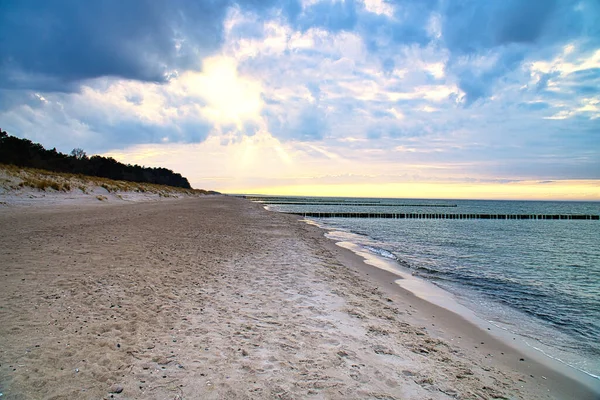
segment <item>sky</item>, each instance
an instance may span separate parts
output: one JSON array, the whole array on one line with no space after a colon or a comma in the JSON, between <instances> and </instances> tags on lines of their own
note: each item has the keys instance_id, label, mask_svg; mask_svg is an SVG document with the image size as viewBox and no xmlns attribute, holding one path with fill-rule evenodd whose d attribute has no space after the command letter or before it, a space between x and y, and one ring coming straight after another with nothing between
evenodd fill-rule
<instances>
[{"instance_id":1,"label":"sky","mask_svg":"<svg viewBox=\"0 0 600 400\"><path fill-rule=\"evenodd\" d=\"M102 154L126 163L167 167L186 176L193 187L232 193L417 198L471 198L600 200L600 2L596 0L173 0L52 0L1 0L0 15L0 127L12 135L27 138L64 152L81 147L89 154Z\"/></svg>"}]
</instances>

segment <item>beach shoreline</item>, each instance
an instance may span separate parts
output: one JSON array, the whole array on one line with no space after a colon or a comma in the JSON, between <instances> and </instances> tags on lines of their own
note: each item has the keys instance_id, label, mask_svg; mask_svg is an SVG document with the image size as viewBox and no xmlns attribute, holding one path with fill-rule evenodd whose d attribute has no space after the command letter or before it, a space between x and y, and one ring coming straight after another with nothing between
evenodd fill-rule
<instances>
[{"instance_id":1,"label":"beach shoreline","mask_svg":"<svg viewBox=\"0 0 600 400\"><path fill-rule=\"evenodd\" d=\"M395 261L367 252L354 243L339 241L334 238L328 238L337 246L352 253L358 260L351 256L345 256L345 265L354 269L366 279L370 279L390 296L399 295L413 307L422 310L413 322L428 326L429 333L440 339L451 342L461 337L463 345L471 343L474 358L479 356L482 364L498 362L504 366L522 374L522 379L535 380L534 386L547 387L549 392L560 398L591 398L600 397L600 380L582 371L553 359L515 339L519 334L505 331L477 316L475 312L458 302L452 294L421 278L412 276L407 272L403 272ZM322 227L309 220L304 221L322 230L325 237L330 229ZM495 362L484 361L489 357L495 357ZM573 388L584 386L581 391Z\"/></svg>"},{"instance_id":2,"label":"beach shoreline","mask_svg":"<svg viewBox=\"0 0 600 400\"><path fill-rule=\"evenodd\" d=\"M520 353L453 313L417 297L398 286L392 273L366 264L362 258L325 237L323 229L300 222L297 217L266 211L260 205L229 197L213 196L164 202L56 207L5 207L0 210L0 228L3 237L0 335L5 343L0 353L0 390L7 399L50 398L268 398L480 398L501 397L531 399L570 398L597 398L593 390L537 361L523 358Z\"/></svg>"}]
</instances>

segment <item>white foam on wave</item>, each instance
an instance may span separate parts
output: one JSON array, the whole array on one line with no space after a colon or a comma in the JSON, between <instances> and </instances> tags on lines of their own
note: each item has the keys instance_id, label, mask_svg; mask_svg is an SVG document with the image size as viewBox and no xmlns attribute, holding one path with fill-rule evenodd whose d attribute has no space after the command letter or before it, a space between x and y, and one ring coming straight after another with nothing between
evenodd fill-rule
<instances>
[{"instance_id":1,"label":"white foam on wave","mask_svg":"<svg viewBox=\"0 0 600 400\"><path fill-rule=\"evenodd\" d=\"M555 348L544 345L541 341L509 329L500 322L491 321L478 314L475 310L462 303L468 299L459 299L452 293L423 278L418 277L413 271L401 265L398 258L391 251L365 243L369 241L364 237L345 230L335 229L319 222L307 219L306 222L326 230L325 236L335 241L338 246L348 249L365 259L365 263L392 273L400 277L394 282L399 286L424 300L457 314L506 343L516 347L530 356L537 354L539 359L548 358L568 369L579 372L596 379L600 379L598 376L578 367L571 362L564 361Z\"/></svg>"},{"instance_id":2,"label":"white foam on wave","mask_svg":"<svg viewBox=\"0 0 600 400\"><path fill-rule=\"evenodd\" d=\"M378 255L388 259L394 260L398 260L398 258L390 251L383 249L375 247L369 246L364 246L366 249Z\"/></svg>"}]
</instances>

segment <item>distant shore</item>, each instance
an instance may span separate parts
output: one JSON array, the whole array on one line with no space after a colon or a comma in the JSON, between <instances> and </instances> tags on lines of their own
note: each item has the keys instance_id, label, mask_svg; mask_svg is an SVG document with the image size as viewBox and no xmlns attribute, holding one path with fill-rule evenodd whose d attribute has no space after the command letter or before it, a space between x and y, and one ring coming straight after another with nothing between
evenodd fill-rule
<instances>
[{"instance_id":1,"label":"distant shore","mask_svg":"<svg viewBox=\"0 0 600 400\"><path fill-rule=\"evenodd\" d=\"M298 221L298 217L265 211L260 205L219 195L162 202L108 204L104 207L80 204L0 208L1 251L0 330L0 391L6 399L65 398L202 398L206 399L325 398L449 399L453 398L598 399L593 384L527 356L457 315L413 295L394 283L398 276L366 264L361 257L325 238L321 229Z\"/></svg>"}]
</instances>

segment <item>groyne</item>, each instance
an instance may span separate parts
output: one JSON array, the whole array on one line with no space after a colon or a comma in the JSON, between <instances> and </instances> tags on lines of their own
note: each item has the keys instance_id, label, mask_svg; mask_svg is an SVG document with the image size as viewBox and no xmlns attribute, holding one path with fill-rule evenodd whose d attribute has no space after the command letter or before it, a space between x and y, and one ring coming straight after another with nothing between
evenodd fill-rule
<instances>
[{"instance_id":1,"label":"groyne","mask_svg":"<svg viewBox=\"0 0 600 400\"><path fill-rule=\"evenodd\" d=\"M318 212L288 212L287 214L299 215L304 217L323 218L374 218L397 219L450 219L454 220L471 219L511 220L600 220L600 215L564 214L477 214L471 213L467 214L457 213L340 213Z\"/></svg>"}]
</instances>

